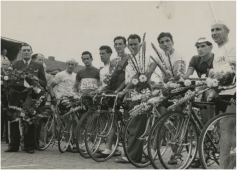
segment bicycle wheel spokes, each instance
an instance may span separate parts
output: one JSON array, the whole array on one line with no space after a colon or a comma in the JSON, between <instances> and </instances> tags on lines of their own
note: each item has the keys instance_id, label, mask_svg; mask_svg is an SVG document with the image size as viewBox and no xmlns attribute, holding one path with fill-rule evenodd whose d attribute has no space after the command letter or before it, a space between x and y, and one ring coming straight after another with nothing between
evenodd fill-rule
<instances>
[{"instance_id":1,"label":"bicycle wheel spokes","mask_svg":"<svg viewBox=\"0 0 237 170\"><path fill-rule=\"evenodd\" d=\"M85 158L89 158L90 157L88 153L87 152L85 144L85 132L86 126L91 118L93 114L93 112L91 112L90 110L83 114L83 115L79 121L77 128L77 132L76 143L77 148L80 155Z\"/></svg>"},{"instance_id":2,"label":"bicycle wheel spokes","mask_svg":"<svg viewBox=\"0 0 237 170\"><path fill-rule=\"evenodd\" d=\"M38 124L36 126L35 131L35 135L34 137L36 148L41 151L46 149L50 144L53 139L54 136L53 131L53 118L51 115L50 117L44 118L42 118Z\"/></svg>"},{"instance_id":3,"label":"bicycle wheel spokes","mask_svg":"<svg viewBox=\"0 0 237 170\"><path fill-rule=\"evenodd\" d=\"M119 135L118 126L110 112L105 111L101 111L101 112L94 116L88 124L86 130L86 147L89 154L93 160L100 162L108 160L113 154L117 148ZM102 152L104 153L106 154L102 154Z\"/></svg>"},{"instance_id":4,"label":"bicycle wheel spokes","mask_svg":"<svg viewBox=\"0 0 237 170\"><path fill-rule=\"evenodd\" d=\"M157 144L157 150L160 161L164 168L173 169L182 169L186 168L190 165L196 154L197 148L197 136L195 128L193 124L186 115L185 115L181 113L174 113L164 118L160 124L160 127L158 131Z\"/></svg>"},{"instance_id":5,"label":"bicycle wheel spokes","mask_svg":"<svg viewBox=\"0 0 237 170\"><path fill-rule=\"evenodd\" d=\"M72 138L72 129L73 131L72 121L64 121L61 125L60 131L59 134L58 143L58 147L60 152L63 153L68 149L70 142Z\"/></svg>"},{"instance_id":6,"label":"bicycle wheel spokes","mask_svg":"<svg viewBox=\"0 0 237 170\"><path fill-rule=\"evenodd\" d=\"M200 137L199 143L200 147L199 149L199 153L203 168L214 169L232 169L236 167L236 154L235 150L236 146L235 142L236 136L236 115L231 113L225 113L217 116L211 119L204 127Z\"/></svg>"}]
</instances>

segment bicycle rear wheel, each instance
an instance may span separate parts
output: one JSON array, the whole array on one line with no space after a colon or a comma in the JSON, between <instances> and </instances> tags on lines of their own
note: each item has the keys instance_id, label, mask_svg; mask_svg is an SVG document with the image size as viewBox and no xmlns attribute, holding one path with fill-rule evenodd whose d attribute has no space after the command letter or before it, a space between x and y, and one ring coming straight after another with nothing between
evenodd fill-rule
<instances>
[{"instance_id":1,"label":"bicycle rear wheel","mask_svg":"<svg viewBox=\"0 0 237 170\"><path fill-rule=\"evenodd\" d=\"M62 121L62 122L59 133L58 142L58 147L60 152L63 153L67 150L70 144L72 138L73 124L72 116L70 115L68 115L68 119Z\"/></svg>"},{"instance_id":2,"label":"bicycle rear wheel","mask_svg":"<svg viewBox=\"0 0 237 170\"><path fill-rule=\"evenodd\" d=\"M150 129L151 129L150 125L149 123L148 128L146 132L145 131L147 123L147 114L141 114L133 117L129 120L125 127L125 129L123 139L123 143L125 155L132 164L137 167L144 167L149 166L150 162L147 151L147 142Z\"/></svg>"},{"instance_id":3,"label":"bicycle rear wheel","mask_svg":"<svg viewBox=\"0 0 237 170\"><path fill-rule=\"evenodd\" d=\"M38 150L42 151L48 148L54 137L53 130L53 124L54 122L52 114L51 116L42 118L41 119L36 125L35 129L34 138L35 145Z\"/></svg>"},{"instance_id":4,"label":"bicycle rear wheel","mask_svg":"<svg viewBox=\"0 0 237 170\"><path fill-rule=\"evenodd\" d=\"M236 142L236 114L234 113L224 113L215 117L208 121L208 122L204 127L199 140L199 153L201 162L204 169L234 169L236 165L236 150L235 152L236 145L235 140Z\"/></svg>"},{"instance_id":5,"label":"bicycle rear wheel","mask_svg":"<svg viewBox=\"0 0 237 170\"><path fill-rule=\"evenodd\" d=\"M103 162L107 160L111 157L112 157L117 148L119 140L119 130L118 125L116 121L112 115L111 117L111 113L107 111L102 111L98 113L97 113L93 116L89 122L86 127L85 140L86 138L86 148L88 153L92 159L98 162ZM105 154L101 153L106 150L106 147L108 152Z\"/></svg>"},{"instance_id":6,"label":"bicycle rear wheel","mask_svg":"<svg viewBox=\"0 0 237 170\"><path fill-rule=\"evenodd\" d=\"M164 118L160 124L160 127L158 131L157 142L157 150L159 159L164 168L169 169L184 169L188 168L195 157L197 152L197 134L194 123L193 124L192 118L190 121L190 116L181 112L175 112ZM164 137L164 135L167 143L168 144L164 146L163 147L161 142Z\"/></svg>"}]
</instances>

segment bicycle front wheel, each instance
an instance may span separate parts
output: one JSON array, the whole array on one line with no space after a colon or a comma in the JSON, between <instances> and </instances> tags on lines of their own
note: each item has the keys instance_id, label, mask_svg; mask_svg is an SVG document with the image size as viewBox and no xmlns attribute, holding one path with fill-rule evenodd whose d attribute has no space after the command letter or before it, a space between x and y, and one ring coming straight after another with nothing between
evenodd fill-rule
<instances>
[{"instance_id":1,"label":"bicycle front wheel","mask_svg":"<svg viewBox=\"0 0 237 170\"><path fill-rule=\"evenodd\" d=\"M157 150L159 159L164 168L169 169L187 169L195 157L197 152L197 134L194 123L193 124L192 118L190 121L190 116L181 112L175 112L164 118L163 119L160 125L160 127L158 131L157 142ZM165 147L161 142L162 142L165 137L166 143Z\"/></svg>"},{"instance_id":2,"label":"bicycle front wheel","mask_svg":"<svg viewBox=\"0 0 237 170\"><path fill-rule=\"evenodd\" d=\"M148 155L152 165L155 169L160 169L161 164L158 157L157 148L160 148L156 146L158 145L157 144L158 130L160 129L160 125L164 117L170 116L168 115L173 113L168 113L170 114L164 114L162 115L156 120L154 125L153 125L148 138L148 145L147 149L148 151ZM159 143L163 146L162 149L161 153L165 152L167 148L167 142L165 138L165 136L163 136L162 141Z\"/></svg>"},{"instance_id":3,"label":"bicycle front wheel","mask_svg":"<svg viewBox=\"0 0 237 170\"><path fill-rule=\"evenodd\" d=\"M91 119L87 125L86 128L85 138L86 148L88 153L92 159L98 162L103 162L107 160L111 157L112 157L116 150L118 145L119 139L119 129L118 125L116 121L109 111L99 111L101 112L95 114Z\"/></svg>"},{"instance_id":4,"label":"bicycle front wheel","mask_svg":"<svg viewBox=\"0 0 237 170\"><path fill-rule=\"evenodd\" d=\"M83 114L84 115L80 118L77 128L76 143L77 149L80 155L85 158L89 158L90 156L87 152L85 144L85 132L86 126L91 118L92 118L94 112L93 112L90 110Z\"/></svg>"},{"instance_id":5,"label":"bicycle front wheel","mask_svg":"<svg viewBox=\"0 0 237 170\"><path fill-rule=\"evenodd\" d=\"M73 125L72 116L70 115L68 115L67 119L63 120L60 128L58 140L58 147L60 152L63 153L67 150L71 141L72 137Z\"/></svg>"},{"instance_id":6,"label":"bicycle front wheel","mask_svg":"<svg viewBox=\"0 0 237 170\"><path fill-rule=\"evenodd\" d=\"M148 118L147 114L141 114L133 117L129 120L125 127L124 135L123 140L124 151L126 156L130 162L131 163L135 166L138 167L144 167L149 166L150 162L147 151L147 144L148 136L151 128L149 123L147 127L147 122Z\"/></svg>"},{"instance_id":7,"label":"bicycle front wheel","mask_svg":"<svg viewBox=\"0 0 237 170\"><path fill-rule=\"evenodd\" d=\"M204 169L234 169L236 166L236 131L236 114L234 113L224 113L215 117L208 121L208 122L204 127L199 140L199 153L201 162Z\"/></svg>"},{"instance_id":8,"label":"bicycle front wheel","mask_svg":"<svg viewBox=\"0 0 237 170\"><path fill-rule=\"evenodd\" d=\"M38 150L42 151L48 148L53 139L54 136L53 131L53 116L49 116L49 117L40 118L42 119L37 123L35 128L34 139L35 145Z\"/></svg>"}]
</instances>

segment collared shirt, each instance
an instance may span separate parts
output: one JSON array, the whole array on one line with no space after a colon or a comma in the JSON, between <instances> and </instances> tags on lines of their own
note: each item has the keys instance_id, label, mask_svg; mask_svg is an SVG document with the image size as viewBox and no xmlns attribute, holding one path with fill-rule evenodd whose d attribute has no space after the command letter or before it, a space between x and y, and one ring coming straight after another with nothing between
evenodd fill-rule
<instances>
[{"instance_id":1,"label":"collared shirt","mask_svg":"<svg viewBox=\"0 0 237 170\"><path fill-rule=\"evenodd\" d=\"M110 71L110 64L108 64L104 66L100 71L100 82L102 83L102 87L108 86L106 85L108 84L104 83L104 81L105 77L106 79L106 75L108 75Z\"/></svg>"},{"instance_id":2,"label":"collared shirt","mask_svg":"<svg viewBox=\"0 0 237 170\"><path fill-rule=\"evenodd\" d=\"M200 56L196 55L197 56L193 56L189 63L189 67L187 68L191 68L194 69L197 73L199 78L203 74L209 75L208 74L209 70L213 68L213 66L214 54L212 53L210 57L208 59L204 60L204 58Z\"/></svg>"},{"instance_id":3,"label":"collared shirt","mask_svg":"<svg viewBox=\"0 0 237 170\"><path fill-rule=\"evenodd\" d=\"M23 59L24 64L26 64L26 61L28 64L29 65L31 61L31 59L30 59L27 61L25 60Z\"/></svg>"},{"instance_id":4,"label":"collared shirt","mask_svg":"<svg viewBox=\"0 0 237 170\"><path fill-rule=\"evenodd\" d=\"M174 50L174 51L170 56L171 63L174 74L174 76L181 76L185 75L186 69L186 64L183 57L178 50ZM171 71L170 63L168 57L163 51L161 54L167 67L169 68L167 69ZM165 76L162 71L162 77L165 78ZM157 58L154 59L158 60L158 55Z\"/></svg>"}]
</instances>

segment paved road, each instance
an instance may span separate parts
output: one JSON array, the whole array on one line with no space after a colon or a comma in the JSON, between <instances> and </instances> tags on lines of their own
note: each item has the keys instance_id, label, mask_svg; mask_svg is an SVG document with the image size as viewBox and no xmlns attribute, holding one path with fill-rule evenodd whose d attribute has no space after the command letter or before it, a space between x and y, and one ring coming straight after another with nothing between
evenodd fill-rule
<instances>
[{"instance_id":1,"label":"paved road","mask_svg":"<svg viewBox=\"0 0 237 170\"><path fill-rule=\"evenodd\" d=\"M112 157L111 159L106 162L102 162L100 163L96 162L91 159L90 158L86 159L80 156L79 153L70 153L68 152L64 153L60 153L57 146L50 146L47 150L43 151L38 151L36 150L34 154L29 154L25 152L21 151L12 153L6 153L3 151L7 149L7 145L4 141L1 144L1 168L4 169L54 169L52 168L59 169L113 169L133 169L137 168L130 164L119 164L115 162L116 157ZM151 165L145 168L151 169L153 169Z\"/></svg>"}]
</instances>

